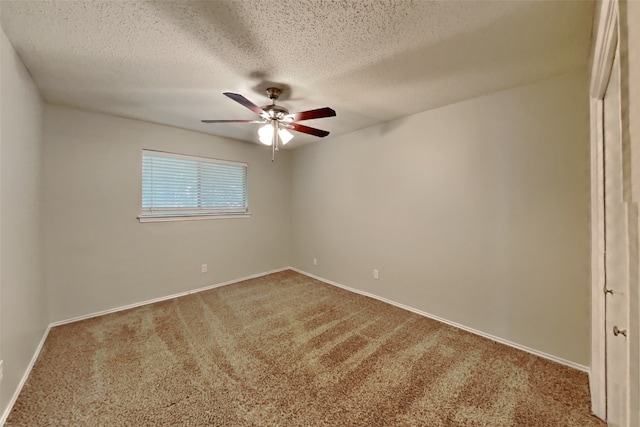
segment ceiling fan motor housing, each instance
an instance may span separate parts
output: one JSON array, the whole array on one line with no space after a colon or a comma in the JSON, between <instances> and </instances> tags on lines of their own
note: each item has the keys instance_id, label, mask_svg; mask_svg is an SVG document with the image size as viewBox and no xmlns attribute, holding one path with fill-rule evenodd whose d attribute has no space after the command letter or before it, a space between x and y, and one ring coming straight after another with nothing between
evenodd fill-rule
<instances>
[{"instance_id":1,"label":"ceiling fan motor housing","mask_svg":"<svg viewBox=\"0 0 640 427\"><path fill-rule=\"evenodd\" d=\"M267 105L260 107L268 114L269 118L279 120L283 118L285 116L289 114L289 111L285 108L284 107L273 104L271 105Z\"/></svg>"},{"instance_id":2,"label":"ceiling fan motor housing","mask_svg":"<svg viewBox=\"0 0 640 427\"><path fill-rule=\"evenodd\" d=\"M266 89L268 97L272 100L272 104L260 107L267 113L269 118L278 120L282 119L286 115L290 113L286 108L276 105L275 106L275 101L279 98L283 91L282 89L274 87L270 87Z\"/></svg>"}]
</instances>

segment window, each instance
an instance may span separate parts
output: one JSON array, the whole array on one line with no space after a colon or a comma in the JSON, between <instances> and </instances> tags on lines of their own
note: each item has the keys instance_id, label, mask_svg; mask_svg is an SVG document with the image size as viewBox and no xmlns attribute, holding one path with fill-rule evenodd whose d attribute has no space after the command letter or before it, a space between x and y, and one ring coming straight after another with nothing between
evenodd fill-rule
<instances>
[{"instance_id":1,"label":"window","mask_svg":"<svg viewBox=\"0 0 640 427\"><path fill-rule=\"evenodd\" d=\"M247 164L243 163L147 150L142 151L142 210L139 218L141 222L208 218L226 216L248 216L247 189Z\"/></svg>"}]
</instances>

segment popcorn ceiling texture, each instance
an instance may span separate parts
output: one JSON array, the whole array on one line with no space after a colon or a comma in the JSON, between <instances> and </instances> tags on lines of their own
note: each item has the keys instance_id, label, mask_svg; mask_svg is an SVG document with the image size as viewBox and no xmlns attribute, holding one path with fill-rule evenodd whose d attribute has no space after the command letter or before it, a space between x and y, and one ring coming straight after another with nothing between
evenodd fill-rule
<instances>
[{"instance_id":1,"label":"popcorn ceiling texture","mask_svg":"<svg viewBox=\"0 0 640 427\"><path fill-rule=\"evenodd\" d=\"M53 328L30 376L9 417L7 426L109 425L274 426L523 426L602 427L606 425L589 414L589 392L586 374L372 299L335 288L289 270L204 292Z\"/></svg>"},{"instance_id":2,"label":"popcorn ceiling texture","mask_svg":"<svg viewBox=\"0 0 640 427\"><path fill-rule=\"evenodd\" d=\"M225 91L240 92L259 105L268 103L263 90L273 82L290 89L281 102L292 112L328 106L337 110L338 118L316 120L308 123L337 135L473 97L520 85L587 66L594 4L586 1L448 2L383 0L353 1L340 0L220 1L1 1L0 8L1 24L47 101L256 142L254 125L203 125L200 118L252 118L251 113L221 95ZM312 136L299 135L290 146L317 140Z\"/></svg>"}]
</instances>

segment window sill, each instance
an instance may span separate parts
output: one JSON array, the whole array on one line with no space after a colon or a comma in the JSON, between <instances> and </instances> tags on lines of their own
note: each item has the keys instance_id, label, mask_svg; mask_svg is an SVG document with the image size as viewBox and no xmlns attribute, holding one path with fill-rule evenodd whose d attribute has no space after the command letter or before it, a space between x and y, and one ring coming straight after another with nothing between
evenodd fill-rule
<instances>
[{"instance_id":1,"label":"window sill","mask_svg":"<svg viewBox=\"0 0 640 427\"><path fill-rule=\"evenodd\" d=\"M241 214L219 214L197 215L181 215L177 214L169 215L141 215L137 217L140 223L153 222L161 222L184 221L200 220L223 219L251 218L252 213L243 213Z\"/></svg>"}]
</instances>

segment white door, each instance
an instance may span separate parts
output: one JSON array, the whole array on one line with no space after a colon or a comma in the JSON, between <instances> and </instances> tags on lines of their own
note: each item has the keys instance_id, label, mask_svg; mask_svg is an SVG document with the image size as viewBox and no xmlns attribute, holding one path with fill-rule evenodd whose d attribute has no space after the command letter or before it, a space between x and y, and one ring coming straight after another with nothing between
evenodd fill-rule
<instances>
[{"instance_id":1,"label":"white door","mask_svg":"<svg viewBox=\"0 0 640 427\"><path fill-rule=\"evenodd\" d=\"M604 151L603 168L604 172L605 232L605 245L606 339L607 419L610 426L628 426L628 406L627 399L629 390L628 341L627 337L629 290L629 234L627 204L624 199L623 158L623 151L621 133L619 58L616 52L604 100L603 110L604 132Z\"/></svg>"}]
</instances>

